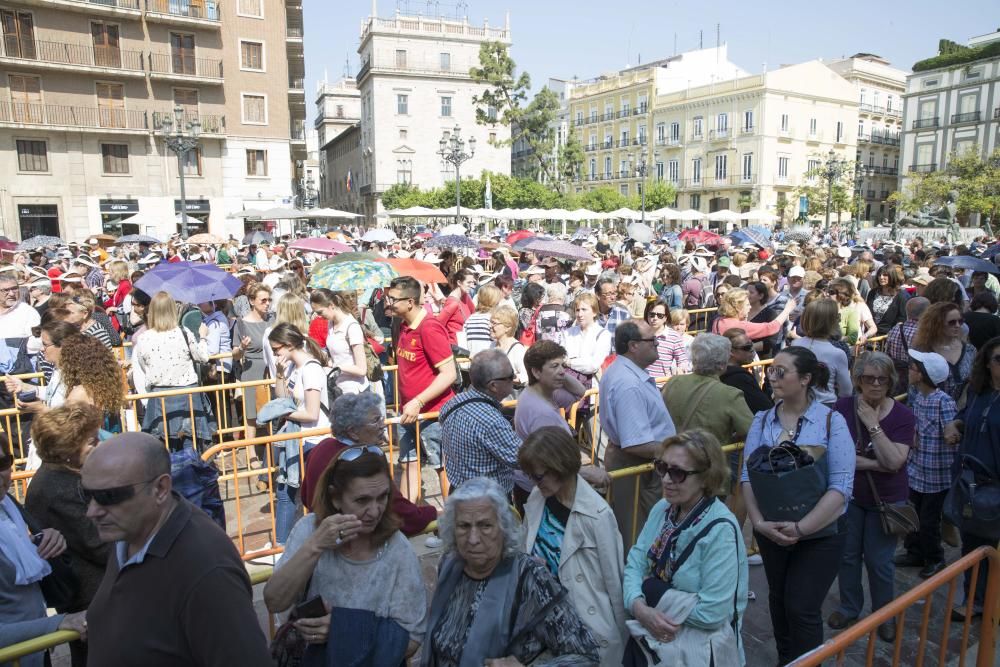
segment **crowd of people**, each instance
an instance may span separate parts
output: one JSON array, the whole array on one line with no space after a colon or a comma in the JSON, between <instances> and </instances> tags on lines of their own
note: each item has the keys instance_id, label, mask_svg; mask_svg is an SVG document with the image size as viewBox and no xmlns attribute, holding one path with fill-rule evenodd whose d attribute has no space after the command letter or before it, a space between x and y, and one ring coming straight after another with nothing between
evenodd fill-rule
<instances>
[{"instance_id":1,"label":"crowd of people","mask_svg":"<svg viewBox=\"0 0 1000 667\"><path fill-rule=\"evenodd\" d=\"M742 620L750 597L749 567L763 566L778 664L787 664L824 642L824 626L841 631L865 615L864 571L872 613L894 600L897 566L929 579L946 567L945 543L969 552L999 537L975 521L954 523L945 500L974 460L976 483L997 485L1000 472L1000 351L999 282L987 243L950 246L935 239L858 244L814 238L707 247L675 239L643 245L618 234L579 238L589 262L539 256L485 237L477 250L438 249L418 235L387 243L354 243L361 257L413 259L438 267L443 283L402 275L370 289L332 290L310 279L319 255L294 251L286 240L259 244L71 244L15 254L0 266L0 407L17 411L0 438L0 647L63 628L80 634L70 646L73 665L265 665L289 653L306 665L537 665L745 665ZM268 611L291 616L270 646L255 616L251 583L239 552L217 522L174 488L172 456L267 432L287 433L289 439L246 450L258 492L274 492L273 548L281 551L263 594ZM135 285L156 265L181 261L215 263L240 279L229 299L187 304L165 291L147 293ZM814 472L797 515L775 511L782 478L768 474L777 455L795 456ZM430 599L410 537L444 550ZM951 613L982 615L987 575L982 572ZM824 620L821 609L836 578L839 604ZM256 383L239 390L187 391L225 382ZM897 641L894 619L876 631L885 643ZM428 489L442 490L443 508L427 502ZM28 666L48 664L39 652L21 659ZM16 470L31 476L10 494ZM396 460L386 455L391 430Z\"/></svg>"}]
</instances>

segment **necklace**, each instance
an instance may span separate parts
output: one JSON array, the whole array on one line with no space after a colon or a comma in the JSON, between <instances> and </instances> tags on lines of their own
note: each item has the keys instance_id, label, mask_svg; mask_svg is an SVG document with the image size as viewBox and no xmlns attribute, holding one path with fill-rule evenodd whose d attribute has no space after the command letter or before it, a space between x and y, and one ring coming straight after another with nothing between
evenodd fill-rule
<instances>
[{"instance_id":1,"label":"necklace","mask_svg":"<svg viewBox=\"0 0 1000 667\"><path fill-rule=\"evenodd\" d=\"M782 428L781 436L780 440L794 440L798 427L798 422L802 415L795 416L793 420L795 426L791 428L787 428L782 418L783 416L786 420L788 416L784 404L783 402L779 407L779 423Z\"/></svg>"}]
</instances>

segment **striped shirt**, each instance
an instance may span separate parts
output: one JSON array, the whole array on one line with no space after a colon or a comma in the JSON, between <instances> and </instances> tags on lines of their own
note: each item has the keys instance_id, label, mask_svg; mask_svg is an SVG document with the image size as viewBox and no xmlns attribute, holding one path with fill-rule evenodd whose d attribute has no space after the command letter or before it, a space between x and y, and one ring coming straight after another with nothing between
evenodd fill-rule
<instances>
[{"instance_id":1,"label":"striped shirt","mask_svg":"<svg viewBox=\"0 0 1000 667\"><path fill-rule=\"evenodd\" d=\"M466 337L467 346L471 357L483 350L493 347L494 343L491 337L491 329L490 322L491 316L489 312L476 312L469 316L462 327Z\"/></svg>"},{"instance_id":2,"label":"striped shirt","mask_svg":"<svg viewBox=\"0 0 1000 667\"><path fill-rule=\"evenodd\" d=\"M665 328L661 334L656 335L657 345L657 359L651 364L646 369L650 376L654 378L665 377L690 372L690 364L687 349L685 342L681 334L670 328Z\"/></svg>"},{"instance_id":3,"label":"striped shirt","mask_svg":"<svg viewBox=\"0 0 1000 667\"><path fill-rule=\"evenodd\" d=\"M910 401L910 407L917 420L917 445L910 450L907 466L909 488L921 493L936 493L949 489L952 481L951 469L956 453L956 448L945 445L943 434L944 426L956 418L957 410L955 401L942 390L938 389L926 396L918 392Z\"/></svg>"}]
</instances>

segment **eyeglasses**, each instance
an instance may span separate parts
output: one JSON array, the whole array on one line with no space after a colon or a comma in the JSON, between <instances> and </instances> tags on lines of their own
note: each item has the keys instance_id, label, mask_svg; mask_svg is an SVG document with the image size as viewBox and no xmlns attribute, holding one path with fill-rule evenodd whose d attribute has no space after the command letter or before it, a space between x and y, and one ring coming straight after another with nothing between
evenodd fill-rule
<instances>
[{"instance_id":1,"label":"eyeglasses","mask_svg":"<svg viewBox=\"0 0 1000 667\"><path fill-rule=\"evenodd\" d=\"M20 289L19 287L15 285L16 286L6 287L0 287L0 292L16 292Z\"/></svg>"},{"instance_id":2,"label":"eyeglasses","mask_svg":"<svg viewBox=\"0 0 1000 667\"><path fill-rule=\"evenodd\" d=\"M703 470L687 470L678 467L672 466L666 462L660 459L656 459L653 463L655 472L662 478L668 476L673 483L678 484L685 482L688 476L706 472Z\"/></svg>"},{"instance_id":3,"label":"eyeglasses","mask_svg":"<svg viewBox=\"0 0 1000 667\"><path fill-rule=\"evenodd\" d=\"M946 321L946 325L951 326L961 326L965 323L963 318L960 318L956 320L948 320Z\"/></svg>"},{"instance_id":4,"label":"eyeglasses","mask_svg":"<svg viewBox=\"0 0 1000 667\"><path fill-rule=\"evenodd\" d=\"M668 315L665 313L653 311L648 314L647 319L655 318L658 319L665 319Z\"/></svg>"},{"instance_id":5,"label":"eyeglasses","mask_svg":"<svg viewBox=\"0 0 1000 667\"><path fill-rule=\"evenodd\" d=\"M890 378L883 376L861 375L861 379L862 383L870 385L878 386L885 385L889 383Z\"/></svg>"},{"instance_id":6,"label":"eyeglasses","mask_svg":"<svg viewBox=\"0 0 1000 667\"><path fill-rule=\"evenodd\" d=\"M373 445L349 447L340 451L334 460L334 464L343 461L348 462L356 460L366 453L374 454L384 459L386 455L380 447Z\"/></svg>"},{"instance_id":7,"label":"eyeglasses","mask_svg":"<svg viewBox=\"0 0 1000 667\"><path fill-rule=\"evenodd\" d=\"M87 489L81 483L78 488L80 496L85 505L89 505L92 500L102 507L106 507L118 505L130 499L135 496L136 487L152 483L159 477L148 480L117 487L102 489Z\"/></svg>"},{"instance_id":8,"label":"eyeglasses","mask_svg":"<svg viewBox=\"0 0 1000 667\"><path fill-rule=\"evenodd\" d=\"M384 297L385 305L392 305L398 302L408 300L413 300L413 297L394 297L390 295L386 294Z\"/></svg>"},{"instance_id":9,"label":"eyeglasses","mask_svg":"<svg viewBox=\"0 0 1000 667\"><path fill-rule=\"evenodd\" d=\"M776 366L772 366L767 367L766 373L769 378L780 380L791 370L784 367Z\"/></svg>"},{"instance_id":10,"label":"eyeglasses","mask_svg":"<svg viewBox=\"0 0 1000 667\"><path fill-rule=\"evenodd\" d=\"M746 343L748 344L737 346L733 346L733 350L737 350L741 351L748 352L754 349L754 343Z\"/></svg>"},{"instance_id":11,"label":"eyeglasses","mask_svg":"<svg viewBox=\"0 0 1000 667\"><path fill-rule=\"evenodd\" d=\"M489 382L497 381L512 382L516 379L516 374L512 373L511 375L493 378Z\"/></svg>"}]
</instances>

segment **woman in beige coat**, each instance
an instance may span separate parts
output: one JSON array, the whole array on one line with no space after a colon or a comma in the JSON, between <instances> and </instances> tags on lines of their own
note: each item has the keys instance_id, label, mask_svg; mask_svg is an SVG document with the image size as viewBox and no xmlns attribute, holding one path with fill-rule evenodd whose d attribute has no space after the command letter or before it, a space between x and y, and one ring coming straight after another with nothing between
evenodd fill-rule
<instances>
[{"instance_id":1,"label":"woman in beige coat","mask_svg":"<svg viewBox=\"0 0 1000 667\"><path fill-rule=\"evenodd\" d=\"M542 562L568 591L570 601L599 646L602 667L621 666L627 632L623 596L623 551L622 540L613 512L604 499L579 476L580 458L576 442L565 430L557 427L544 427L532 432L519 449L519 467L537 484L525 505L525 552Z\"/></svg>"}]
</instances>

